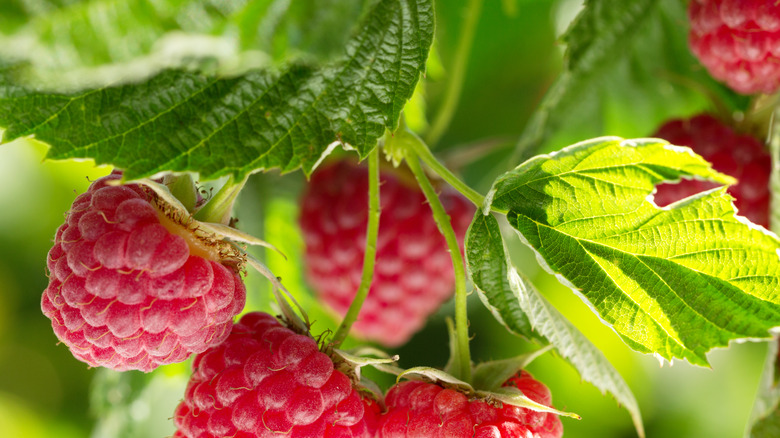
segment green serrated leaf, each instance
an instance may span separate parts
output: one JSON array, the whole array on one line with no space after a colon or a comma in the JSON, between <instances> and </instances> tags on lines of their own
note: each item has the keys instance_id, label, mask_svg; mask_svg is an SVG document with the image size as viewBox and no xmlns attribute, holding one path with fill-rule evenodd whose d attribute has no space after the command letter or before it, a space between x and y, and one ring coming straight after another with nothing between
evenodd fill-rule
<instances>
[{"instance_id":1,"label":"green serrated leaf","mask_svg":"<svg viewBox=\"0 0 780 438\"><path fill-rule=\"evenodd\" d=\"M99 163L110 163L125 170L125 178L134 179L166 171L195 171L208 180L232 173L238 178L259 169L279 168L286 172L302 167L308 174L330 150L338 145L354 148L364 158L387 129L393 130L398 122L401 110L411 95L423 69L433 35L433 13L431 0L384 0L377 3L354 38L347 45L344 57L338 62L322 67L295 65L281 72L267 70L253 71L238 78L211 78L180 71L165 71L145 83L98 89L72 94L44 94L0 81L0 126L7 127L3 141L33 134L52 146L48 159L93 158Z\"/></svg>"},{"instance_id":2,"label":"green serrated leaf","mask_svg":"<svg viewBox=\"0 0 780 438\"><path fill-rule=\"evenodd\" d=\"M488 218L478 209L467 232L465 243L466 266L469 277L473 283L480 299L491 312L498 321L514 334L530 340L539 341L544 340L533 329L529 319L521 308L514 293L507 283L508 273L508 267L505 258L506 252L497 222L493 217Z\"/></svg>"},{"instance_id":3,"label":"green serrated leaf","mask_svg":"<svg viewBox=\"0 0 780 438\"><path fill-rule=\"evenodd\" d=\"M501 272L507 272L505 276L482 296L485 303L493 312L497 319L509 328L514 325L528 323L533 331L534 336L553 345L557 352L575 368L582 378L595 386L603 393L610 393L629 412L639 436L645 437L640 408L631 390L618 372L597 347L542 296L533 286L513 268L504 247L498 223L494 216L478 214L473 221L465 241L474 248L485 248L493 256L489 259L485 257L474 258L474 253L467 251L467 265L472 276L476 272L501 268ZM483 263L477 265L471 261L483 259ZM512 318L520 318L519 322L512 322Z\"/></svg>"},{"instance_id":4,"label":"green serrated leaf","mask_svg":"<svg viewBox=\"0 0 780 438\"><path fill-rule=\"evenodd\" d=\"M547 346L526 354L507 359L484 362L478 364L474 367L473 376L473 385L477 390L495 391L502 387L507 380L523 369L535 359L552 348L552 344Z\"/></svg>"},{"instance_id":5,"label":"green serrated leaf","mask_svg":"<svg viewBox=\"0 0 780 438\"><path fill-rule=\"evenodd\" d=\"M748 100L714 81L698 63L690 52L687 42L687 19L685 2L677 0L587 0L581 12L572 23L563 38L567 46L563 71L550 88L526 127L516 147L514 165L523 156L544 146L555 147L582 139L603 135L642 136L651 134L662 121L671 117L700 111L711 106L714 100L722 103L732 111L745 108Z\"/></svg>"},{"instance_id":6,"label":"green serrated leaf","mask_svg":"<svg viewBox=\"0 0 780 438\"><path fill-rule=\"evenodd\" d=\"M610 325L630 347L640 352L654 353L668 360L683 358L696 365L707 365L706 353L713 348L727 346L732 339L769 338L769 329L780 324L780 297L777 293L780 268L778 237L736 215L726 187L717 188L663 208L653 205L651 194L656 184L685 177L699 177L727 184L734 180L712 170L706 162L686 148L675 147L656 139L624 140L616 138L601 138L571 146L551 155L536 157L498 178L490 194L494 207L510 211L506 217L523 239L537 251L546 268L586 300L606 323Z\"/></svg>"}]
</instances>

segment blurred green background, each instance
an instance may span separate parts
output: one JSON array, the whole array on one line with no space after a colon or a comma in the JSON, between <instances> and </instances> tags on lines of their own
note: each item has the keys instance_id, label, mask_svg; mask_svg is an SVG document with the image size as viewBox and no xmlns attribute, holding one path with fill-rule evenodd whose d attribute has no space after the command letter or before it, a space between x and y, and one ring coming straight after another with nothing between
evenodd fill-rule
<instances>
[{"instance_id":1,"label":"blurred green background","mask_svg":"<svg viewBox=\"0 0 780 438\"><path fill-rule=\"evenodd\" d=\"M46 147L33 141L17 141L0 147L0 437L165 437L174 433L170 418L186 382L187 364L166 366L148 375L134 372L121 374L92 369L72 358L65 346L57 344L48 320L40 312L40 296L46 285L45 258L55 232L75 195L86 190L90 181L111 171L88 162L44 162ZM563 49L559 37L582 5L577 0L486 0L480 17L460 102L450 128L435 147L435 152L462 170L465 180L484 193L494 178L506 168L505 158L520 136L530 116L563 67ZM750 414L767 346L759 343L736 344L711 354L712 369L702 369L682 363L661 367L655 358L631 352L575 295L540 270L526 249L514 248L520 265L540 290L602 350L627 381L637 397L649 437L741 437ZM685 116L709 108L710 102L702 94L667 83L647 88L638 87L631 62L624 73L619 64L583 94L582 101L570 107L571 115L545 149L555 149L594 135L645 136L666 117ZM253 175L237 204L238 227L269 240L289 256L287 262L274 254L261 254L290 289L297 292L308 306L315 305L300 275L301 240L295 225L298 193L305 182L299 172L283 176L272 172ZM628 414L611 399L580 379L574 369L550 352L530 365L529 370L552 389L556 407L581 414L582 420L563 419L566 437L636 437ZM429 69L413 125L425 129L419 111L434 116L442 103L448 68L455 55L465 1L437 1L436 64ZM475 360L500 359L527 351L533 347L505 332L473 296L470 307L473 356ZM447 355L445 316L453 313L447 304L409 344L398 350L403 367L422 365L443 366ZM250 273L248 310L268 309L268 284ZM333 319L325 312L311 306L315 331L335 327ZM466 148L487 148L484 157L463 159ZM690 58L679 61L681 70L697 69ZM623 80L604 85L617 70ZM387 386L392 380L386 376L377 376ZM663 106L651 104L665 98Z\"/></svg>"}]
</instances>

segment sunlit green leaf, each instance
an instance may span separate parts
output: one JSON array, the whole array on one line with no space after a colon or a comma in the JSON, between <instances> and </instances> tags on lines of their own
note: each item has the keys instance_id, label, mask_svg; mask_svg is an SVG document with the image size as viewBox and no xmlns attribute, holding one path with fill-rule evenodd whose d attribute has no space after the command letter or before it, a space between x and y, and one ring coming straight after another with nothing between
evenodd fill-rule
<instances>
[{"instance_id":1,"label":"sunlit green leaf","mask_svg":"<svg viewBox=\"0 0 780 438\"><path fill-rule=\"evenodd\" d=\"M733 179L712 170L708 163L685 148L671 146L659 140L624 140L616 138L600 138L568 147L554 154L535 157L497 179L491 192L493 206L508 211L507 218L526 242L536 250L551 272L587 300L604 321L612 326L627 344L637 351L656 354L668 360L684 358L695 364L707 365L706 353L713 348L726 346L733 339L767 338L769 329L780 324L780 295L778 291L780 268L777 237L737 216L725 186L662 208L657 207L650 196L656 184L685 176L706 178L726 184L733 183Z\"/></svg>"},{"instance_id":2,"label":"sunlit green leaf","mask_svg":"<svg viewBox=\"0 0 780 438\"><path fill-rule=\"evenodd\" d=\"M485 288L481 293L481 298L500 322L509 328L529 326L528 330L533 337L551 343L561 356L574 366L582 378L595 386L604 393L610 393L630 414L640 437L645 435L638 404L631 390L620 375L596 346L591 343L581 332L536 291L534 287L512 267L505 250L498 223L492 215L482 215L478 211L466 237L467 263L472 280L477 284L478 280ZM495 280L488 285L479 279L489 277Z\"/></svg>"}]
</instances>

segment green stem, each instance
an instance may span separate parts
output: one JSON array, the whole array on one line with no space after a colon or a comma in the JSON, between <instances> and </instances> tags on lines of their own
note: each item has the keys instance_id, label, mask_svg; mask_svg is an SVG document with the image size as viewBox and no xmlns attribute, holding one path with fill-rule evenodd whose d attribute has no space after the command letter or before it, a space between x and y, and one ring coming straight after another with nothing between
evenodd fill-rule
<instances>
[{"instance_id":1,"label":"green stem","mask_svg":"<svg viewBox=\"0 0 780 438\"><path fill-rule=\"evenodd\" d=\"M408 148L406 154L406 162L417 180L433 213L433 217L446 241L452 260L455 277L455 311L456 331L459 359L458 364L460 368L451 370L455 377L466 382L471 382L471 365L469 343L467 309L466 276L464 262L455 233L449 218L434 189L421 167L419 162L419 158L413 148Z\"/></svg>"},{"instance_id":2,"label":"green stem","mask_svg":"<svg viewBox=\"0 0 780 438\"><path fill-rule=\"evenodd\" d=\"M484 196L479 193L470 187L458 178L445 166L438 161L424 142L415 134L410 131L407 131L401 135L406 136L406 144L412 148L417 156L432 170L448 183L472 202L480 209L484 201Z\"/></svg>"},{"instance_id":3,"label":"green stem","mask_svg":"<svg viewBox=\"0 0 780 438\"><path fill-rule=\"evenodd\" d=\"M449 80L442 105L426 136L426 144L434 145L438 142L450 123L458 104L463 86L468 59L473 44L474 36L483 1L479 0L470 0L464 11L464 20L455 52L455 58L451 67Z\"/></svg>"},{"instance_id":4,"label":"green stem","mask_svg":"<svg viewBox=\"0 0 780 438\"><path fill-rule=\"evenodd\" d=\"M219 191L200 209L195 213L194 218L199 221L204 222L211 222L215 223L228 224L234 201L245 184L248 177L244 177L241 181L237 183L234 176L231 175L227 181Z\"/></svg>"},{"instance_id":5,"label":"green stem","mask_svg":"<svg viewBox=\"0 0 780 438\"><path fill-rule=\"evenodd\" d=\"M362 276L358 290L341 324L334 335L332 342L333 348L337 347L343 342L357 318L360 310L368 294L373 276L376 254L376 245L378 233L380 212L379 195L379 148L377 147L368 155L369 177L369 204L366 240L366 247L364 256Z\"/></svg>"}]
</instances>

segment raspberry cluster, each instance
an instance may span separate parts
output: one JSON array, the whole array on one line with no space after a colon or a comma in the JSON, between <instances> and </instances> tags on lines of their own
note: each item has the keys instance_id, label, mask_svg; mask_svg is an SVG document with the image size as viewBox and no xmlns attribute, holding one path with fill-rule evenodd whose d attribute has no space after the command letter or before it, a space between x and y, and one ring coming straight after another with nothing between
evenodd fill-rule
<instances>
[{"instance_id":1,"label":"raspberry cluster","mask_svg":"<svg viewBox=\"0 0 780 438\"><path fill-rule=\"evenodd\" d=\"M689 119L674 119L663 124L653 136L664 139L675 145L687 146L711 163L714 169L736 178L738 183L730 187L728 192L735 198L734 202L739 214L764 227L768 227L770 198L769 181L771 170L771 158L759 140L750 135L736 133L733 129L709 114L701 114ZM716 183L694 180L684 180L677 184L662 184L658 186L654 199L657 205L664 206L691 195L716 187Z\"/></svg>"},{"instance_id":2,"label":"raspberry cluster","mask_svg":"<svg viewBox=\"0 0 780 438\"><path fill-rule=\"evenodd\" d=\"M377 434L378 438L530 438L560 438L564 432L558 416L552 413L540 412L496 402L491 403L482 399L470 399L462 393L433 384L417 381L406 381L393 386L388 392L386 398L387 411L380 421L380 427ZM522 371L505 382L504 386L513 386L521 390L525 396L543 405L551 406L551 395L547 387L533 378L528 372Z\"/></svg>"},{"instance_id":3,"label":"raspberry cluster","mask_svg":"<svg viewBox=\"0 0 780 438\"><path fill-rule=\"evenodd\" d=\"M388 346L397 346L404 343L425 324L426 318L453 294L454 276L451 259L444 239L438 230L424 196L418 187L399 171L381 170L380 175L381 187L380 194L381 214L378 234L375 270L372 285L353 329L360 335ZM300 224L306 244L305 257L307 279L324 302L342 316L346 313L358 288L362 273L368 210L368 176L366 168L345 160L325 165L315 172L301 201ZM448 213L462 249L463 239L474 212L473 206L463 197L454 191L443 189L439 197Z\"/></svg>"},{"instance_id":4,"label":"raspberry cluster","mask_svg":"<svg viewBox=\"0 0 780 438\"><path fill-rule=\"evenodd\" d=\"M102 366L121 371L130 369L150 371L160 365L183 361L191 354L202 352L224 340L229 333L233 318L244 306L246 292L242 280L233 268L223 265L219 251L193 234L186 226L165 215L159 200L139 184L108 185L122 177L113 173L96 181L74 201L64 224L57 230L54 244L47 258L50 280L41 300L42 312L50 318L56 336L69 347L74 356L92 366Z\"/></svg>"},{"instance_id":5,"label":"raspberry cluster","mask_svg":"<svg viewBox=\"0 0 780 438\"><path fill-rule=\"evenodd\" d=\"M331 358L319 351L316 341L308 336L298 334L283 326L271 315L255 312L244 315L233 328L231 334L221 345L195 357L192 376L183 399L176 410L174 420L178 429L174 438L197 438L226 437L243 438L264 437L347 438L374 437L379 407L373 400L361 396L346 375L335 369Z\"/></svg>"},{"instance_id":6,"label":"raspberry cluster","mask_svg":"<svg viewBox=\"0 0 780 438\"><path fill-rule=\"evenodd\" d=\"M724 82L737 92L745 94L763 93L770 94L775 92L780 85L780 3L770 0L691 0L689 7L690 30L689 43L692 51L707 69L713 77Z\"/></svg>"}]
</instances>

